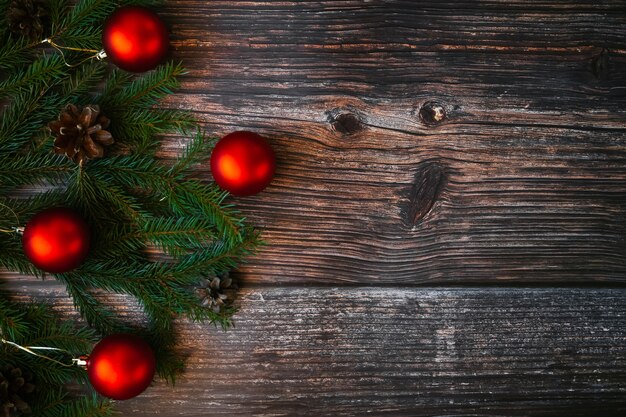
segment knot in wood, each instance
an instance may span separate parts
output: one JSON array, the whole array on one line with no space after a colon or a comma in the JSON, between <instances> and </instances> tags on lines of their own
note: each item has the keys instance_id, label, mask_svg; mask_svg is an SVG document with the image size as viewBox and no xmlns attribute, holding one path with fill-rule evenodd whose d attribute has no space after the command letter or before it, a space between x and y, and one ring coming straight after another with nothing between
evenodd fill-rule
<instances>
[{"instance_id":1,"label":"knot in wood","mask_svg":"<svg viewBox=\"0 0 626 417\"><path fill-rule=\"evenodd\" d=\"M441 194L445 180L444 168L438 162L423 162L418 167L415 175L413 184L409 194L409 200L407 208L405 211L405 221L407 225L414 226L424 219L431 210L434 204Z\"/></svg>"},{"instance_id":2,"label":"knot in wood","mask_svg":"<svg viewBox=\"0 0 626 417\"><path fill-rule=\"evenodd\" d=\"M434 101L430 101L423 104L419 111L419 117L422 122L423 123L428 126L434 126L440 124L447 116L445 108L442 104Z\"/></svg>"},{"instance_id":3,"label":"knot in wood","mask_svg":"<svg viewBox=\"0 0 626 417\"><path fill-rule=\"evenodd\" d=\"M334 116L330 115L330 122L334 130L345 135L353 134L365 128L364 127L359 117L353 113L341 113Z\"/></svg>"},{"instance_id":4,"label":"knot in wood","mask_svg":"<svg viewBox=\"0 0 626 417\"><path fill-rule=\"evenodd\" d=\"M610 70L609 68L610 64L610 54L608 49L602 47L602 50L593 57L591 61L591 71L594 76L597 80L609 80Z\"/></svg>"}]
</instances>

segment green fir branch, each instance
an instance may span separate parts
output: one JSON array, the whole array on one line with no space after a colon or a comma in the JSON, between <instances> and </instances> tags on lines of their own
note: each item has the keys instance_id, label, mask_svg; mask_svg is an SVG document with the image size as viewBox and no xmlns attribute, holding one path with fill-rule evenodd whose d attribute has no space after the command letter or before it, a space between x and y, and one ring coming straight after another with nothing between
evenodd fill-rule
<instances>
[{"instance_id":1,"label":"green fir branch","mask_svg":"<svg viewBox=\"0 0 626 417\"><path fill-rule=\"evenodd\" d=\"M133 75L118 68L113 68L110 72L104 83L103 87L101 92L95 100L96 103L102 105L104 100L110 100L110 97L118 94L121 89L128 83L132 81Z\"/></svg>"},{"instance_id":2,"label":"green fir branch","mask_svg":"<svg viewBox=\"0 0 626 417\"><path fill-rule=\"evenodd\" d=\"M72 8L70 12L62 19L59 30L55 32L55 36L59 36L68 30L79 27L100 26L105 19L114 11L117 6L116 2L113 2L109 0L79 0Z\"/></svg>"},{"instance_id":3,"label":"green fir branch","mask_svg":"<svg viewBox=\"0 0 626 417\"><path fill-rule=\"evenodd\" d=\"M141 75L131 74L86 57L82 52L64 52L8 34L7 20L0 14L0 93L3 103L0 113L0 228L6 232L0 240L0 268L42 278L53 277L64 284L75 308L86 322L102 335L120 332L138 333L151 343L157 356L159 375L171 382L182 369L184 360L175 350L176 337L174 320L178 317L229 327L235 309L229 306L217 312L202 305L194 289L201 279L235 268L259 246L260 239L234 207L226 202L227 193L195 176L197 166L208 161L214 140L198 127L192 113L183 110L163 108L161 101L179 87L178 77L186 73L181 64L167 63ZM35 268L24 254L20 235L12 232L43 209L64 205L78 211L90 226L92 237L91 253L83 264L74 270L59 274L48 274ZM0 345L0 363L14 362L32 371L45 383L35 406L36 415L60 417L109 416L112 411L110 403L96 396L77 398L62 389L61 383L85 380L84 372L78 368L53 366L34 356ZM53 139L46 124L56 119L68 103L79 105L98 104L111 122L106 129L112 133L116 143L106 148L104 159L88 160L80 167L67 158L53 153ZM59 348L75 354L85 351L100 337L91 330L80 330L69 324L58 324L45 308L16 307L5 297L0 297L0 332L13 340ZM155 5L159 0L78 0L72 8L63 0L49 0L49 12L53 27L46 35L60 45L86 49L100 49L103 22L117 6L130 4ZM131 296L141 306L145 315L140 325L128 323L104 301L109 293ZM158 158L161 138L170 134L187 136L192 134L186 148L175 161ZM34 195L24 197L24 190L34 190ZM8 6L7 0L0 0L0 5Z\"/></svg>"},{"instance_id":4,"label":"green fir branch","mask_svg":"<svg viewBox=\"0 0 626 417\"><path fill-rule=\"evenodd\" d=\"M98 298L94 297L84 286L79 285L75 285L70 281L63 279L63 274L59 274L56 278L65 284L68 294L72 297L75 307L88 324L103 334L109 334L128 331L129 329L120 322L115 313L107 309Z\"/></svg>"},{"instance_id":5,"label":"green fir branch","mask_svg":"<svg viewBox=\"0 0 626 417\"><path fill-rule=\"evenodd\" d=\"M11 70L29 62L28 60L30 51L28 47L29 43L27 39L19 38L14 41L11 39L0 47L0 70ZM6 9L0 9L1 11Z\"/></svg>"},{"instance_id":6,"label":"green fir branch","mask_svg":"<svg viewBox=\"0 0 626 417\"><path fill-rule=\"evenodd\" d=\"M25 93L14 95L12 101L1 114L0 125L0 145L4 152L9 152L19 150L38 130L42 129L41 119L33 115L37 108L42 95L39 91L33 89Z\"/></svg>"},{"instance_id":7,"label":"green fir branch","mask_svg":"<svg viewBox=\"0 0 626 417\"><path fill-rule=\"evenodd\" d=\"M70 6L66 0L48 0L48 10L50 18L51 27L51 31L50 35L54 33L57 33L60 28L60 24L67 14L70 8Z\"/></svg>"},{"instance_id":8,"label":"green fir branch","mask_svg":"<svg viewBox=\"0 0 626 417\"><path fill-rule=\"evenodd\" d=\"M102 29L98 26L77 26L59 33L58 35L54 36L54 42L65 47L71 47L85 49L98 50L102 48Z\"/></svg>"},{"instance_id":9,"label":"green fir branch","mask_svg":"<svg viewBox=\"0 0 626 417\"><path fill-rule=\"evenodd\" d=\"M35 61L23 71L19 71L4 81L0 82L0 98L16 94L30 91L36 88L40 85L47 86L50 79L58 79L62 78L66 75L65 66L62 57L57 54L45 55Z\"/></svg>"},{"instance_id":10,"label":"green fir branch","mask_svg":"<svg viewBox=\"0 0 626 417\"><path fill-rule=\"evenodd\" d=\"M15 271L24 274L40 277L44 274L40 271L25 257L22 247L20 236L15 233L11 233L0 241L0 250L2 254L0 257L0 267L9 271ZM13 223L11 223L11 227L13 227Z\"/></svg>"},{"instance_id":11,"label":"green fir branch","mask_svg":"<svg viewBox=\"0 0 626 417\"><path fill-rule=\"evenodd\" d=\"M105 400L94 394L77 398L73 398L60 393L56 396L51 398L47 406L43 408L33 410L33 414L43 417L73 417L77 416L94 417L105 417L114 416L115 414L112 402Z\"/></svg>"},{"instance_id":12,"label":"green fir branch","mask_svg":"<svg viewBox=\"0 0 626 417\"><path fill-rule=\"evenodd\" d=\"M220 237L231 244L234 244L242 240L241 230L244 219L236 217L236 212L230 207L223 203L228 194L217 187L208 185L196 180L189 179L181 183L176 187L172 189L169 197L169 201L175 214L180 216L195 215L206 216L214 222L215 226L220 233Z\"/></svg>"},{"instance_id":13,"label":"green fir branch","mask_svg":"<svg viewBox=\"0 0 626 417\"><path fill-rule=\"evenodd\" d=\"M60 95L67 98L69 102L84 105L90 104L90 99L89 95L93 90L101 81L106 72L106 66L101 62L88 62L83 66L78 67L75 72L65 79L60 85Z\"/></svg>"},{"instance_id":14,"label":"green fir branch","mask_svg":"<svg viewBox=\"0 0 626 417\"><path fill-rule=\"evenodd\" d=\"M114 94L108 97L104 97L102 101L103 107L120 109L119 108L137 107L144 109L152 106L168 95L172 94L174 89L179 88L179 83L177 77L186 73L181 64L175 64L171 62L161 66L141 77L137 78Z\"/></svg>"},{"instance_id":15,"label":"green fir branch","mask_svg":"<svg viewBox=\"0 0 626 417\"><path fill-rule=\"evenodd\" d=\"M212 148L217 140L208 138L204 132L199 129L196 134L188 144L182 154L170 168L170 174L174 176L178 176L186 171L190 171L194 165L205 162L207 158L207 149Z\"/></svg>"},{"instance_id":16,"label":"green fir branch","mask_svg":"<svg viewBox=\"0 0 626 417\"><path fill-rule=\"evenodd\" d=\"M70 162L67 158L52 153L36 154L31 153L21 154L13 154L9 153L5 155L0 155L0 190L4 187L11 187L29 185L39 185L59 183L65 183L68 173L75 169L75 165Z\"/></svg>"},{"instance_id":17,"label":"green fir branch","mask_svg":"<svg viewBox=\"0 0 626 417\"><path fill-rule=\"evenodd\" d=\"M26 337L28 332L33 330L30 328L31 324L26 319L27 311L15 304L10 302L6 299L0 298L0 332L2 336L11 340L17 340Z\"/></svg>"},{"instance_id":18,"label":"green fir branch","mask_svg":"<svg viewBox=\"0 0 626 417\"><path fill-rule=\"evenodd\" d=\"M215 275L221 274L236 267L240 259L248 256L252 254L255 248L261 244L259 234L255 231L250 229L245 231L240 241L235 244L224 242L217 242L212 246L201 251L197 251L182 258L178 264L172 267L171 274L174 276L189 274L196 274L211 273Z\"/></svg>"},{"instance_id":19,"label":"green fir branch","mask_svg":"<svg viewBox=\"0 0 626 417\"><path fill-rule=\"evenodd\" d=\"M87 373L79 366L63 366L56 362L30 354L4 341L0 346L0 367L11 366L18 367L24 372L31 372L34 376L33 382L39 388L29 395L28 401L35 416L49 416L86 417L90 415L112 415L111 402L95 395L94 393L76 399L68 394L64 386L69 382L87 384ZM42 346L62 349L62 351L48 351L44 354L61 363L71 365L71 359L90 352L98 338L97 334L91 329L84 327L76 327L68 322L61 323L52 313L49 306L18 303L7 299L5 293L0 298L0 330L4 339L22 346Z\"/></svg>"}]
</instances>

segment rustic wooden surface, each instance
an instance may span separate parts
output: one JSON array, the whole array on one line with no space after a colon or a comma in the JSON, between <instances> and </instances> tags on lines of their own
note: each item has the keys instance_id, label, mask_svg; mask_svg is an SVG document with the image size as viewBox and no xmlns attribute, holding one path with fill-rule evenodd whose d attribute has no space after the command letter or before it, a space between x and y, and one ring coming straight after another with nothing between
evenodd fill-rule
<instances>
[{"instance_id":1,"label":"rustic wooden surface","mask_svg":"<svg viewBox=\"0 0 626 417\"><path fill-rule=\"evenodd\" d=\"M165 14L174 34L175 53L191 71L171 106L194 109L208 130L219 136L236 129L256 130L271 140L280 161L274 183L261 195L235 201L261 230L269 245L240 272L247 285L234 331L224 334L202 326L181 324L182 338L191 354L187 376L174 390L160 384L140 399L120 406L132 415L244 416L345 415L568 415L626 415L626 293L619 289L496 289L483 287L505 282L521 285L624 284L626 267L626 2L405 1L239 2L171 1ZM378 284L382 288L296 288L303 284ZM399 286L422 284L484 286L476 289L412 289ZM172 139L166 152L176 152L181 142Z\"/></svg>"},{"instance_id":2,"label":"rustic wooden surface","mask_svg":"<svg viewBox=\"0 0 626 417\"><path fill-rule=\"evenodd\" d=\"M221 135L236 129L251 129L268 136L277 151L279 164L275 182L262 195L236 201L262 230L269 246L243 270L249 282L277 284L288 283L483 284L503 281L545 283L623 282L626 271L626 215L626 2L620 1L595 2L437 1L276 1L242 2L171 0L165 14L172 28L176 56L191 70L179 95L171 99L171 105L195 109L209 131ZM424 123L424 104L440 103L447 116L437 124ZM175 151L179 143L173 141L168 151ZM425 184L430 191L420 191L419 184Z\"/></svg>"},{"instance_id":3,"label":"rustic wooden surface","mask_svg":"<svg viewBox=\"0 0 626 417\"><path fill-rule=\"evenodd\" d=\"M261 195L233 200L262 232L268 245L238 273L244 284L235 329L226 333L204 326L180 322L182 349L191 354L187 373L175 388L158 383L139 398L118 404L123 415L144 416L354 416L507 415L626 416L626 126L626 3L622 1L399 1L215 1L169 0L162 14L172 28L174 58L183 60L189 71L182 88L166 105L192 109L216 137L237 129L254 130L268 137L277 152L278 168L275 182ZM72 305L57 284L18 280L19 294L46 298L69 315ZM162 156L169 157L181 148L184 138L168 137ZM130 317L137 311L127 299L112 299ZM200 174L210 180L208 164Z\"/></svg>"},{"instance_id":4,"label":"rustic wooden surface","mask_svg":"<svg viewBox=\"0 0 626 417\"><path fill-rule=\"evenodd\" d=\"M189 355L187 372L174 387L158 382L136 399L118 403L117 407L124 416L365 416L482 416L622 416L626 414L626 313L626 292L621 289L596 289L426 288L401 288L343 287L264 287L243 289L234 328L226 332L198 324L180 322L181 352ZM76 316L63 288L53 282L38 283L26 279L13 287L19 295L33 294L55 304L61 315ZM130 317L140 317L140 309L126 298L110 298L111 303Z\"/></svg>"}]
</instances>

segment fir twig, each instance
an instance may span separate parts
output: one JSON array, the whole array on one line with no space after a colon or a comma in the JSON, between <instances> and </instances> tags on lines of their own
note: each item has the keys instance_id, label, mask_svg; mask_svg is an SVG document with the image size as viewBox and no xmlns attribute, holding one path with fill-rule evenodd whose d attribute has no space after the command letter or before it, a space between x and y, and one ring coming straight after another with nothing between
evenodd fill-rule
<instances>
[{"instance_id":1,"label":"fir twig","mask_svg":"<svg viewBox=\"0 0 626 417\"><path fill-rule=\"evenodd\" d=\"M0 268L41 277L47 275L34 267L24 254L20 235L10 232L47 207L67 206L77 210L90 225L92 237L91 255L75 270L52 276L64 284L74 305L86 322L101 334L129 331L141 334L151 343L157 355L159 376L171 381L182 368L182 358L175 354L175 318L180 316L228 327L234 308L224 308L218 313L201 305L193 288L203 277L236 268L260 243L259 234L248 227L242 216L226 201L227 193L195 176L195 167L208 160L214 140L200 130L192 114L184 110L160 108L161 102L179 86L178 77L186 73L182 65L170 62L142 75L133 75L92 60L83 62L83 53L61 53L38 41L31 42L9 34L6 19L0 13L0 97L3 101L0 116L0 229L8 231L0 241ZM79 165L53 152L53 140L46 123L57 119L61 110L69 103L79 105L98 104L111 123L107 129L116 141L102 158ZM34 410L41 416L67 417L108 416L111 412L110 403L91 396L78 399L67 394L59 385L65 382L85 380L84 372L50 365L38 359L0 345L0 362L19 362L47 383ZM85 352L98 337L93 331L57 323L45 308L18 308L0 296L0 331L17 342L55 346L73 353ZM159 0L78 0L73 8L63 0L50 0L49 13L52 25L46 37L61 45L100 50L103 20L120 4L155 5ZM102 293L115 293L135 298L145 314L141 330L123 320L103 300ZM184 152L174 162L157 158L161 138L166 134L187 134L193 134ZM34 195L24 199L23 190L28 187L35 190ZM8 7L8 0L0 0L0 7ZM66 61L79 64L74 67L67 66Z\"/></svg>"}]
</instances>

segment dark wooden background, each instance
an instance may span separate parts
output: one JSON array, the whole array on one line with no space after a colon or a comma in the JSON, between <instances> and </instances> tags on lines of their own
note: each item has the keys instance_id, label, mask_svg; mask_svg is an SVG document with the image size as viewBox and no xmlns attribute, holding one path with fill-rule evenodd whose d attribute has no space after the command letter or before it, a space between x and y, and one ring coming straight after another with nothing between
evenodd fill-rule
<instances>
[{"instance_id":1,"label":"dark wooden background","mask_svg":"<svg viewBox=\"0 0 626 417\"><path fill-rule=\"evenodd\" d=\"M626 416L626 1L491 0L483 1L210 1L170 0L162 13L172 30L174 55L190 69L181 89L166 105L194 110L210 132L218 136L240 129L254 130L269 138L279 158L276 179L262 195L233 200L262 232L268 245L238 273L243 282L235 328L228 332L180 321L181 350L190 354L187 372L174 388L158 382L141 397L117 405L125 416L425 416L438 415ZM69 315L72 303L55 283L21 279L18 285L24 293L49 299ZM173 155L184 143L184 138L168 137L163 156ZM121 311L134 315L138 310L128 299L114 298ZM201 173L210 180L208 165Z\"/></svg>"}]
</instances>

